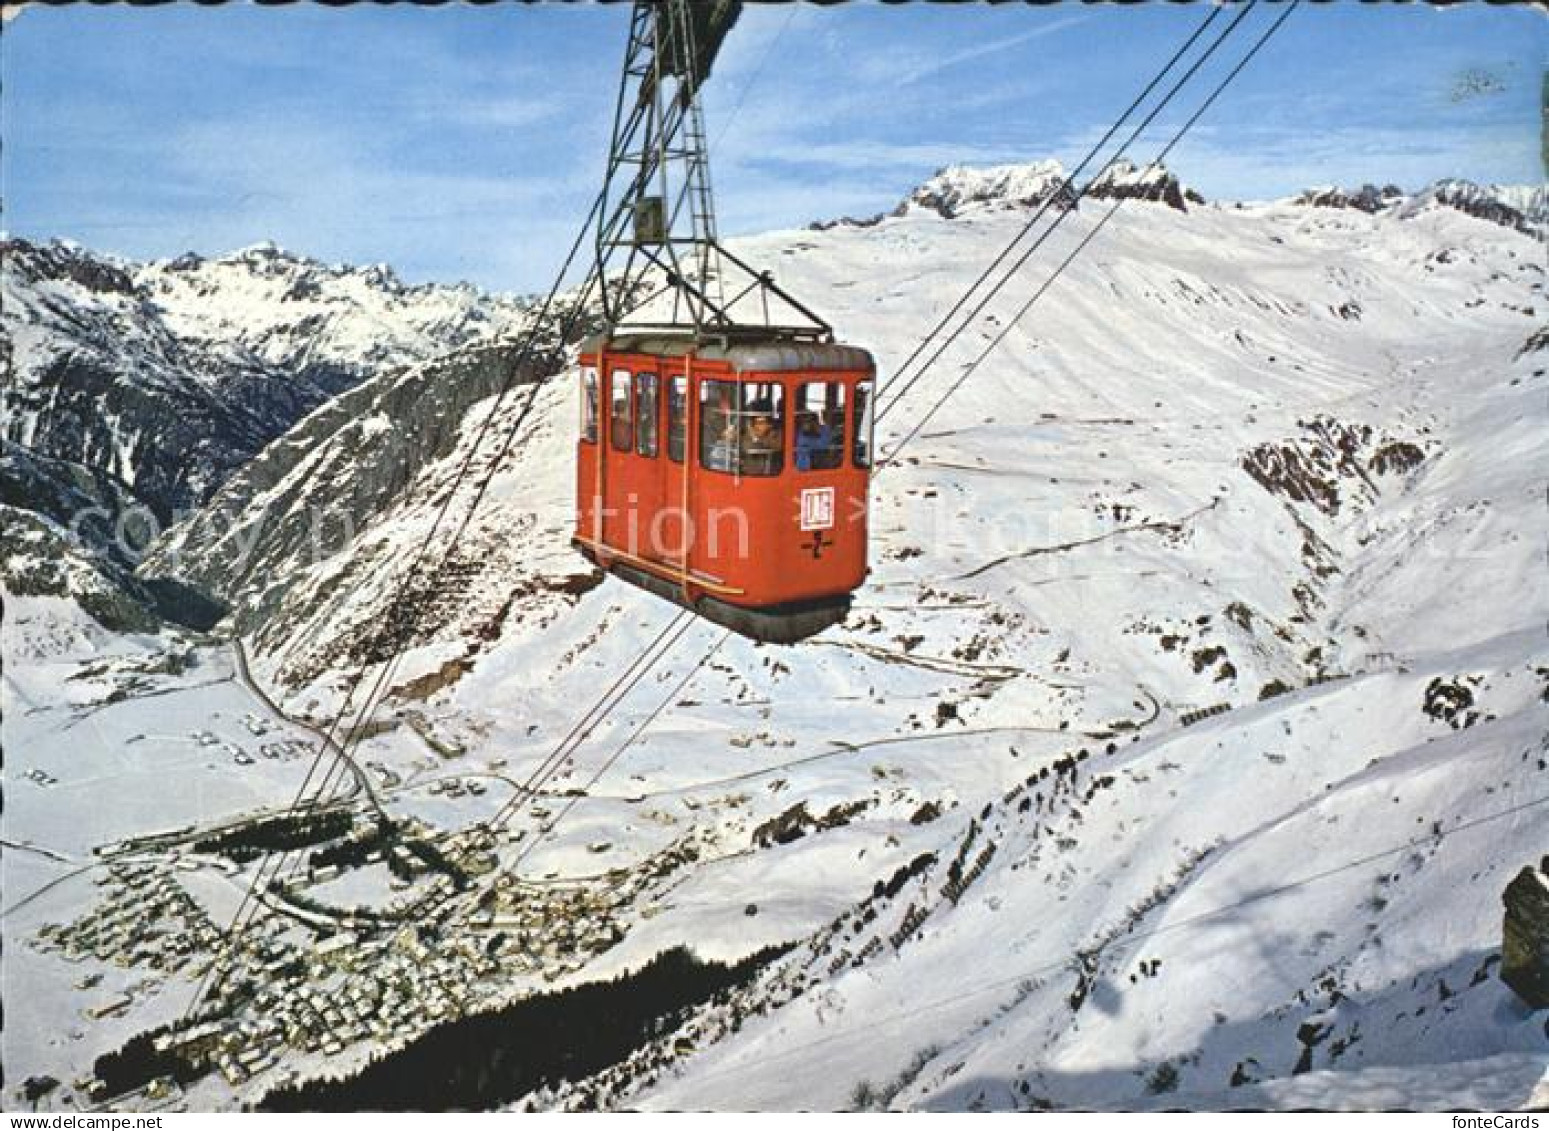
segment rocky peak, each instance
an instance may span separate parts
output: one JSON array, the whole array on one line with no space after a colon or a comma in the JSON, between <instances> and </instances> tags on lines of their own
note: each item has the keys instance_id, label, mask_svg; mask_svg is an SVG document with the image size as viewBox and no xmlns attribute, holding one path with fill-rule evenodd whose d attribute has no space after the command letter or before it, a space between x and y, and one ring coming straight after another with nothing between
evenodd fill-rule
<instances>
[{"instance_id":1,"label":"rocky peak","mask_svg":"<svg viewBox=\"0 0 1549 1131\"><path fill-rule=\"evenodd\" d=\"M932 211L944 218L951 219L970 211L1033 207L1041 204L1060 190L1066 175L1058 161L1049 160L1033 163L978 167L954 165L940 169L902 201L895 214L904 214L919 209Z\"/></svg>"},{"instance_id":2,"label":"rocky peak","mask_svg":"<svg viewBox=\"0 0 1549 1131\"><path fill-rule=\"evenodd\" d=\"M1446 207L1507 228L1542 238L1549 234L1549 187L1542 185L1482 185L1455 177L1437 181L1413 194L1391 183L1379 187L1370 183L1354 188L1323 186L1307 189L1291 199L1292 204L1313 207L1352 209L1369 214L1390 214L1399 219L1411 218L1431 208Z\"/></svg>"},{"instance_id":3,"label":"rocky peak","mask_svg":"<svg viewBox=\"0 0 1549 1131\"><path fill-rule=\"evenodd\" d=\"M320 262L309 257L290 253L271 240L263 240L217 258L216 262L242 263L256 270L283 270L296 267L323 267Z\"/></svg>"},{"instance_id":4,"label":"rocky peak","mask_svg":"<svg viewBox=\"0 0 1549 1131\"><path fill-rule=\"evenodd\" d=\"M1399 210L1399 215L1406 218L1430 206L1450 207L1480 219L1530 235L1542 237L1549 233L1549 203L1541 186L1535 190L1524 186L1482 186L1466 180L1448 178L1438 181L1420 192ZM1535 209L1531 214L1524 209Z\"/></svg>"},{"instance_id":5,"label":"rocky peak","mask_svg":"<svg viewBox=\"0 0 1549 1131\"><path fill-rule=\"evenodd\" d=\"M72 243L56 240L41 244L18 238L0 240L0 258L6 274L14 280L27 283L71 282L92 293L132 295L136 289L130 273L108 257L94 254Z\"/></svg>"},{"instance_id":6,"label":"rocky peak","mask_svg":"<svg viewBox=\"0 0 1549 1131\"><path fill-rule=\"evenodd\" d=\"M1379 187L1369 182L1355 189L1346 189L1333 186L1319 186L1305 190L1293 199L1294 204L1316 207L1353 209L1371 214L1383 211L1406 198L1403 190L1396 185L1390 184Z\"/></svg>"},{"instance_id":7,"label":"rocky peak","mask_svg":"<svg viewBox=\"0 0 1549 1131\"><path fill-rule=\"evenodd\" d=\"M1119 160L1101 172L1093 181L1086 195L1093 199L1132 199L1163 203L1179 211L1187 211L1187 204L1204 204L1204 197L1196 191L1183 184L1176 175L1163 166L1155 164L1139 167L1127 160Z\"/></svg>"},{"instance_id":8,"label":"rocky peak","mask_svg":"<svg viewBox=\"0 0 1549 1131\"><path fill-rule=\"evenodd\" d=\"M1063 208L1073 203L1075 192L1065 187L1066 172L1057 160L985 167L951 166L941 169L909 195L894 213L900 215L922 208L949 219L971 212L1038 207L1061 193ZM1141 167L1122 159L1094 176L1086 195L1097 200L1131 199L1162 203L1185 212L1189 203L1204 203L1203 196L1183 184L1176 175L1160 165Z\"/></svg>"},{"instance_id":9,"label":"rocky peak","mask_svg":"<svg viewBox=\"0 0 1549 1131\"><path fill-rule=\"evenodd\" d=\"M205 259L196 253L189 251L167 262L166 269L173 272L184 272L197 270L205 263Z\"/></svg>"},{"instance_id":10,"label":"rocky peak","mask_svg":"<svg viewBox=\"0 0 1549 1131\"><path fill-rule=\"evenodd\" d=\"M374 264L361 270L360 275L367 285L396 294L405 291L404 285L391 268L385 264Z\"/></svg>"}]
</instances>

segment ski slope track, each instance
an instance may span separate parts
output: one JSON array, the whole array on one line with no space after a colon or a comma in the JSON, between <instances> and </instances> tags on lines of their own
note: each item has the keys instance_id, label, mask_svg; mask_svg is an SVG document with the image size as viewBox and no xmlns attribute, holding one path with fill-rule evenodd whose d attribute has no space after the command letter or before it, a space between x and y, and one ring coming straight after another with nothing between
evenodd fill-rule
<instances>
[{"instance_id":1,"label":"ski slope track","mask_svg":"<svg viewBox=\"0 0 1549 1131\"><path fill-rule=\"evenodd\" d=\"M507 1100L524 1107L771 1108L1523 1107L1546 1084L1549 1013L1530 1010L1498 980L1503 887L1549 849L1549 609L1543 468L1549 465L1549 338L1541 198L1495 190L1318 190L1284 202L1224 204L1130 170L1111 179L1132 200L873 488L873 571L848 621L790 649L731 639L676 693L720 632L697 625L519 814L496 857L516 857L532 891L608 895L609 942L590 952L543 940L527 970L470 992L468 1010L633 971L676 944L727 963L784 943L785 955L607 1070ZM7 596L5 627L7 847L5 931L6 1061L12 1075L81 1076L97 1055L181 1013L199 970L70 957L39 942L39 929L89 915L104 899L102 846L159 831L132 859L170 870L200 913L223 924L253 867L197 851L178 833L284 807L305 760L231 755L328 726L353 675L407 649L354 757L389 813L450 834L490 817L675 610L595 572L570 549L576 390L568 372L544 384L454 557L411 578L404 569L452 485L510 354L496 341L371 375L319 406L234 472L137 567L202 589L231 610L216 632L107 630L66 596ZM1060 178L1046 164L940 173L890 216L732 241L876 358L884 381ZM1110 204L1091 198L883 424L886 452ZM238 1084L211 1073L178 1101L194 1107L252 1103L285 1080L348 1072L434 1023L428 1017L330 1054L290 1051ZM224 634L237 634L275 712L249 690ZM591 774L671 694L659 716L594 785ZM131 1003L102 1021L82 1011L120 991ZM340 804L365 805L350 774Z\"/></svg>"}]
</instances>

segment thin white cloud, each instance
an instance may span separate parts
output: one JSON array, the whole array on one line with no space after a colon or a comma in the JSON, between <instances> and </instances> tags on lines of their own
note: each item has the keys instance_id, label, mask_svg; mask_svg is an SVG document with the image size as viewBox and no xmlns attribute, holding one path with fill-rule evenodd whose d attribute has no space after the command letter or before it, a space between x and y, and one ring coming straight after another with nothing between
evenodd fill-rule
<instances>
[{"instance_id":1,"label":"thin white cloud","mask_svg":"<svg viewBox=\"0 0 1549 1131\"><path fill-rule=\"evenodd\" d=\"M507 130L523 130L552 122L563 114L564 101L552 93L542 98L524 96L478 100L454 99L421 103L416 106L415 119L444 125Z\"/></svg>"},{"instance_id":2,"label":"thin white cloud","mask_svg":"<svg viewBox=\"0 0 1549 1131\"><path fill-rule=\"evenodd\" d=\"M902 84L915 83L922 79L977 59L1006 51L1032 40L1044 37L1086 22L1090 18L1083 15L1065 17L1008 38L977 45L960 51L941 59L932 61L895 76L896 81Z\"/></svg>"}]
</instances>

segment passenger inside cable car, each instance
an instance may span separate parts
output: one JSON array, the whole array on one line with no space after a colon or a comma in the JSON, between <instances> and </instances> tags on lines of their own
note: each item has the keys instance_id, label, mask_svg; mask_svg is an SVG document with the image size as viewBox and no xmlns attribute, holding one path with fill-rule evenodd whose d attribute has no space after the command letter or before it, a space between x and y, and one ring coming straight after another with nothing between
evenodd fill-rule
<instances>
[{"instance_id":1,"label":"passenger inside cable car","mask_svg":"<svg viewBox=\"0 0 1549 1131\"><path fill-rule=\"evenodd\" d=\"M783 426L783 390L779 384L752 384L706 379L701 384L703 402L701 437L703 463L709 469L738 475L767 477L779 475L783 468L784 431Z\"/></svg>"},{"instance_id":2,"label":"passenger inside cable car","mask_svg":"<svg viewBox=\"0 0 1549 1131\"><path fill-rule=\"evenodd\" d=\"M810 382L801 385L797 398L795 460L797 471L830 470L840 467L843 456L843 423L845 416L845 387L842 383Z\"/></svg>"}]
</instances>

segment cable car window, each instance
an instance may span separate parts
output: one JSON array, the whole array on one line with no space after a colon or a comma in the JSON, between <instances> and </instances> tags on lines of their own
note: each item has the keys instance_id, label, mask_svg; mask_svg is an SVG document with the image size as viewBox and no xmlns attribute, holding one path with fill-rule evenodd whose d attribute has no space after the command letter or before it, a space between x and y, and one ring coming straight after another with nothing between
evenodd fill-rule
<instances>
[{"instance_id":1,"label":"cable car window","mask_svg":"<svg viewBox=\"0 0 1549 1131\"><path fill-rule=\"evenodd\" d=\"M640 455L654 458L658 453L658 376L653 373L642 373L637 375L636 390L637 403L636 410L636 450Z\"/></svg>"},{"instance_id":2,"label":"cable car window","mask_svg":"<svg viewBox=\"0 0 1549 1131\"><path fill-rule=\"evenodd\" d=\"M839 469L843 460L845 429L845 386L841 381L804 383L798 387L795 414L795 466L798 471Z\"/></svg>"},{"instance_id":3,"label":"cable car window","mask_svg":"<svg viewBox=\"0 0 1549 1131\"><path fill-rule=\"evenodd\" d=\"M633 449L631 390L632 381L630 372L623 370L614 370L611 379L611 440L613 448L627 453Z\"/></svg>"},{"instance_id":4,"label":"cable car window","mask_svg":"<svg viewBox=\"0 0 1549 1131\"><path fill-rule=\"evenodd\" d=\"M687 376L676 376L669 378L667 387L668 407L668 456L672 461L680 463L684 461L686 422L687 396Z\"/></svg>"},{"instance_id":5,"label":"cable car window","mask_svg":"<svg viewBox=\"0 0 1549 1131\"><path fill-rule=\"evenodd\" d=\"M778 382L737 382L712 380L701 381L700 462L705 469L747 476L771 476L779 474L783 468L784 444L784 407L783 388Z\"/></svg>"},{"instance_id":6,"label":"cable car window","mask_svg":"<svg viewBox=\"0 0 1549 1131\"><path fill-rule=\"evenodd\" d=\"M873 383L868 380L857 383L855 393L855 429L852 454L855 465L861 468L871 468L873 458Z\"/></svg>"},{"instance_id":7,"label":"cable car window","mask_svg":"<svg viewBox=\"0 0 1549 1131\"><path fill-rule=\"evenodd\" d=\"M700 463L706 469L727 472L732 472L736 455L735 396L736 387L734 383L714 380L703 380L700 384Z\"/></svg>"},{"instance_id":8,"label":"cable car window","mask_svg":"<svg viewBox=\"0 0 1549 1131\"><path fill-rule=\"evenodd\" d=\"M597 369L592 366L584 366L581 371L581 437L584 442L593 443L597 440L598 380Z\"/></svg>"}]
</instances>

